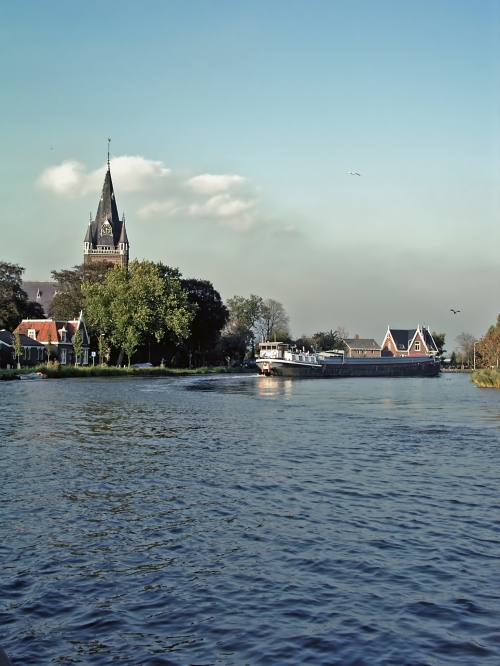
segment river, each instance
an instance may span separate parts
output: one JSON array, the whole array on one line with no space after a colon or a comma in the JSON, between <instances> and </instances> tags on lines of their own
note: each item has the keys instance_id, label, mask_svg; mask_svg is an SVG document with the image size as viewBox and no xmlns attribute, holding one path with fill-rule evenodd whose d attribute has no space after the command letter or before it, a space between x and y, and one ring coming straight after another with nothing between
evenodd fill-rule
<instances>
[{"instance_id":1,"label":"river","mask_svg":"<svg viewBox=\"0 0 500 666\"><path fill-rule=\"evenodd\" d=\"M448 374L435 378L278 379L244 375L214 375L165 378L47 380L0 383L1 518L0 563L0 642L15 666L32 664L223 665L452 665L500 664L500 391L479 389L463 374Z\"/></svg>"}]
</instances>

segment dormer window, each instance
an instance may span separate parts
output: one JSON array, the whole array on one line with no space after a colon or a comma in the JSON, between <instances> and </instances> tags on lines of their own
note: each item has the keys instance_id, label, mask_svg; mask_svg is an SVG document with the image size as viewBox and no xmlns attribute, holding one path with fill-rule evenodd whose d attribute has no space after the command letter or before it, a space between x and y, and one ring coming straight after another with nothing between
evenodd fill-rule
<instances>
[{"instance_id":1,"label":"dormer window","mask_svg":"<svg viewBox=\"0 0 500 666\"><path fill-rule=\"evenodd\" d=\"M65 328L63 328L60 332L61 338L61 342L67 342L67 332Z\"/></svg>"},{"instance_id":2,"label":"dormer window","mask_svg":"<svg viewBox=\"0 0 500 666\"><path fill-rule=\"evenodd\" d=\"M36 330L34 329L28 329L28 337L34 340L36 340Z\"/></svg>"},{"instance_id":3,"label":"dormer window","mask_svg":"<svg viewBox=\"0 0 500 666\"><path fill-rule=\"evenodd\" d=\"M420 351L420 341L416 341L415 344L415 351Z\"/></svg>"},{"instance_id":4,"label":"dormer window","mask_svg":"<svg viewBox=\"0 0 500 666\"><path fill-rule=\"evenodd\" d=\"M112 228L109 222L107 221L102 225L101 230L101 234L104 235L111 235L112 233Z\"/></svg>"}]
</instances>

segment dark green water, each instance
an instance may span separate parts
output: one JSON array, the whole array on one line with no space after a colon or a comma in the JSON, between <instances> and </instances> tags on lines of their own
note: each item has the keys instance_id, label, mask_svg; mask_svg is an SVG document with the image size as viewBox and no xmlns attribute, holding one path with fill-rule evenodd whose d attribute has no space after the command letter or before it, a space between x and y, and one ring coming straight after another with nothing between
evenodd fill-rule
<instances>
[{"instance_id":1,"label":"dark green water","mask_svg":"<svg viewBox=\"0 0 500 666\"><path fill-rule=\"evenodd\" d=\"M212 376L146 379L90 379L0 383L1 518L0 641L14 664L211 664L452 665L500 663L500 391L476 389L463 374L430 379L283 380L248 376Z\"/></svg>"}]
</instances>

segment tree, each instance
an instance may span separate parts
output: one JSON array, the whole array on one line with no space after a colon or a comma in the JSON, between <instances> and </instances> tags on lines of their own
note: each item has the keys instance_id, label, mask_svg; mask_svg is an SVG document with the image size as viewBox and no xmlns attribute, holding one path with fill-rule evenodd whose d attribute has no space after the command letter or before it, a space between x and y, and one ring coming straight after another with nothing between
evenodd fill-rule
<instances>
[{"instance_id":1,"label":"tree","mask_svg":"<svg viewBox=\"0 0 500 666\"><path fill-rule=\"evenodd\" d=\"M274 299L267 299L260 304L260 316L256 324L259 334L266 340L270 340L279 332L287 336L289 335L289 318L282 304Z\"/></svg>"},{"instance_id":2,"label":"tree","mask_svg":"<svg viewBox=\"0 0 500 666\"><path fill-rule=\"evenodd\" d=\"M138 344L152 336L158 342L166 339L178 345L189 336L191 323L196 309L194 305L189 303L186 291L182 287L178 274L175 270L171 271L162 265L147 261L134 260L128 268L116 266L108 272L103 282L91 284L85 281L82 286L86 319L92 329L104 334L111 345L130 357Z\"/></svg>"},{"instance_id":3,"label":"tree","mask_svg":"<svg viewBox=\"0 0 500 666\"><path fill-rule=\"evenodd\" d=\"M345 347L343 339L339 334L338 329L334 331L332 330L325 332L321 332L315 333L312 337L312 346L317 351L324 351L336 349L339 350Z\"/></svg>"},{"instance_id":4,"label":"tree","mask_svg":"<svg viewBox=\"0 0 500 666\"><path fill-rule=\"evenodd\" d=\"M57 284L57 291L49 306L54 318L69 321L78 317L84 306L84 297L82 291L82 286L84 282L91 284L103 283L110 269L113 268L113 264L104 261L94 263L77 265L70 269L64 269L60 271L53 270L51 273L53 278Z\"/></svg>"},{"instance_id":5,"label":"tree","mask_svg":"<svg viewBox=\"0 0 500 666\"><path fill-rule=\"evenodd\" d=\"M50 331L48 332L47 341L47 362L50 362L52 353L52 336Z\"/></svg>"},{"instance_id":6,"label":"tree","mask_svg":"<svg viewBox=\"0 0 500 666\"><path fill-rule=\"evenodd\" d=\"M210 354L214 355L216 347L220 337L221 331L227 323L229 316L229 311L222 301L219 292L215 290L211 282L203 280L191 279L182 279L181 284L187 294L188 301L197 308L190 329L190 333L184 344L185 349L190 353L201 355L201 361L203 366L205 361L205 355Z\"/></svg>"},{"instance_id":7,"label":"tree","mask_svg":"<svg viewBox=\"0 0 500 666\"><path fill-rule=\"evenodd\" d=\"M476 345L476 366L487 368L499 368L500 348L500 315L498 315L496 326L491 326L486 333Z\"/></svg>"},{"instance_id":8,"label":"tree","mask_svg":"<svg viewBox=\"0 0 500 666\"><path fill-rule=\"evenodd\" d=\"M432 338L433 338L438 350L438 355L441 356L447 351L444 349L445 339L445 333L442 333L432 332Z\"/></svg>"},{"instance_id":9,"label":"tree","mask_svg":"<svg viewBox=\"0 0 500 666\"><path fill-rule=\"evenodd\" d=\"M78 328L73 336L72 341L72 345L74 350L75 356L75 365L78 365L78 360L82 353L83 345L83 341L81 332Z\"/></svg>"},{"instance_id":10,"label":"tree","mask_svg":"<svg viewBox=\"0 0 500 666\"><path fill-rule=\"evenodd\" d=\"M20 369L21 367L21 360L23 353L23 348L20 335L18 332L13 334L13 343L15 356L17 357L17 368Z\"/></svg>"},{"instance_id":11,"label":"tree","mask_svg":"<svg viewBox=\"0 0 500 666\"><path fill-rule=\"evenodd\" d=\"M140 335L139 331L132 326L129 326L126 331L124 341L122 346L124 351L127 356L128 360L128 366L130 369L131 363L131 359L132 355L136 352L138 345L140 341Z\"/></svg>"},{"instance_id":12,"label":"tree","mask_svg":"<svg viewBox=\"0 0 500 666\"><path fill-rule=\"evenodd\" d=\"M0 262L0 329L13 330L16 328L23 318L40 318L44 317L44 311L40 304L28 300L28 295L22 288L22 276L25 269L16 264L12 264L7 262Z\"/></svg>"},{"instance_id":13,"label":"tree","mask_svg":"<svg viewBox=\"0 0 500 666\"><path fill-rule=\"evenodd\" d=\"M458 350L462 360L462 364L472 365L473 361L474 349L474 344L476 341L475 337L471 333L462 332L456 337L456 341L458 345Z\"/></svg>"}]
</instances>

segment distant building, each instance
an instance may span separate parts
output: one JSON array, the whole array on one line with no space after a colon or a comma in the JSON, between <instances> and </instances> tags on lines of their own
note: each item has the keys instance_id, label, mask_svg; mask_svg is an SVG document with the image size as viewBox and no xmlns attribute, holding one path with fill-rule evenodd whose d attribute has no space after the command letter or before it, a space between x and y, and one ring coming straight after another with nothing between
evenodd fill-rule
<instances>
[{"instance_id":1,"label":"distant building","mask_svg":"<svg viewBox=\"0 0 500 666\"><path fill-rule=\"evenodd\" d=\"M392 329L389 327L382 344L382 356L417 356L434 355L438 354L438 349L429 328L425 328L418 325L416 329Z\"/></svg>"},{"instance_id":2,"label":"distant building","mask_svg":"<svg viewBox=\"0 0 500 666\"><path fill-rule=\"evenodd\" d=\"M0 367L5 368L16 368L19 359L21 366L35 366L40 364L47 360L47 355L45 346L41 343L23 334L19 335L23 351L22 356L18 359L15 353L14 344L14 338L13 334L5 330L0 330Z\"/></svg>"},{"instance_id":3,"label":"distant building","mask_svg":"<svg viewBox=\"0 0 500 666\"><path fill-rule=\"evenodd\" d=\"M104 261L128 267L129 257L129 244L125 224L125 215L120 221L110 171L109 153L108 155L108 167L105 177L101 197L99 202L96 216L94 220L90 219L84 241L84 264Z\"/></svg>"},{"instance_id":4,"label":"distant building","mask_svg":"<svg viewBox=\"0 0 500 666\"><path fill-rule=\"evenodd\" d=\"M63 365L70 364L74 364L76 360L72 343L73 337L77 330L80 330L83 344L81 358L78 359L78 364L87 365L89 361L90 339L86 327L82 312L79 319L70 321L58 321L51 319L23 320L14 332L18 332L47 347L50 333L51 354Z\"/></svg>"},{"instance_id":5,"label":"distant building","mask_svg":"<svg viewBox=\"0 0 500 666\"><path fill-rule=\"evenodd\" d=\"M52 281L43 281L39 282L35 281L23 281L21 285L22 289L28 294L28 300L38 303L42 306L46 315L51 316L52 314L50 304L52 300L57 292L57 283Z\"/></svg>"},{"instance_id":6,"label":"distant building","mask_svg":"<svg viewBox=\"0 0 500 666\"><path fill-rule=\"evenodd\" d=\"M366 357L381 357L381 346L373 339L364 339L357 337L349 339L343 339L346 349L346 356L359 358Z\"/></svg>"}]
</instances>

